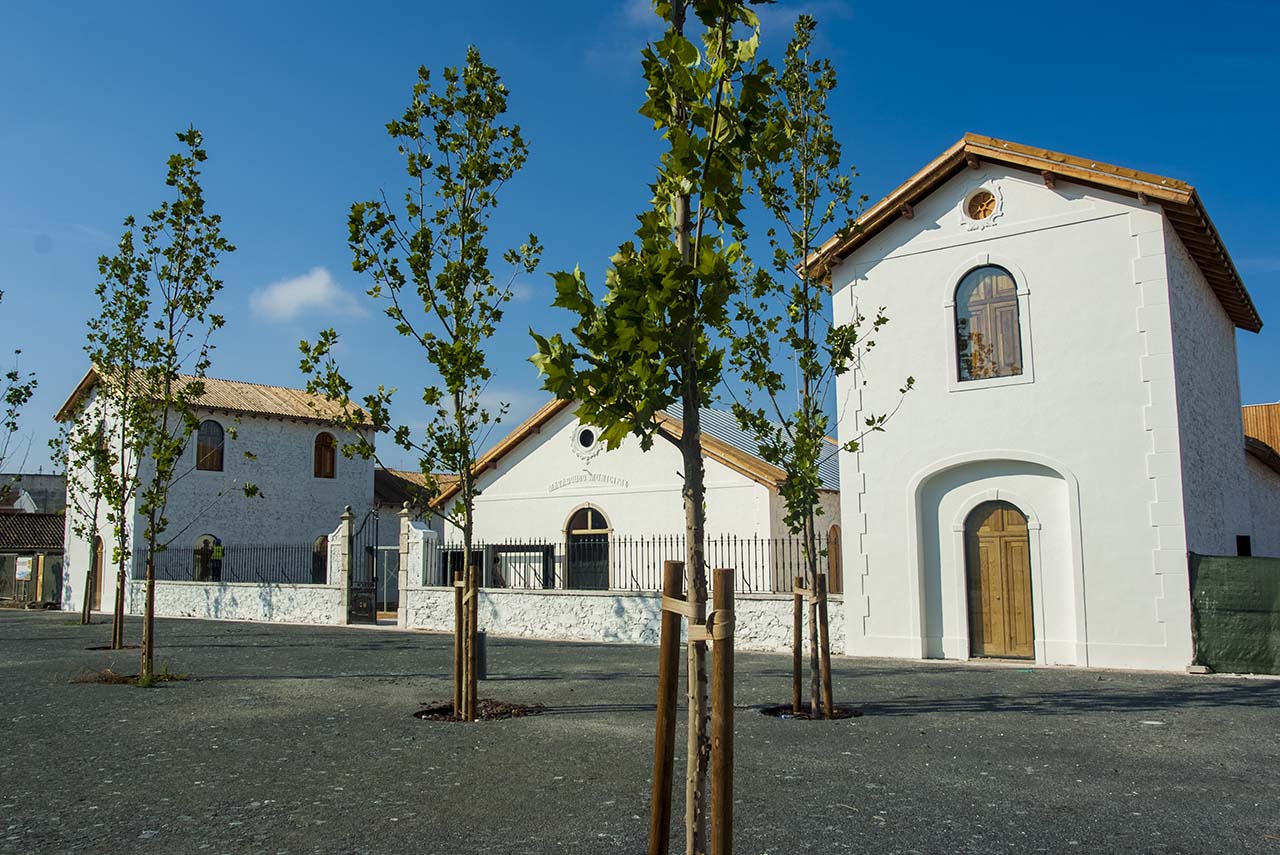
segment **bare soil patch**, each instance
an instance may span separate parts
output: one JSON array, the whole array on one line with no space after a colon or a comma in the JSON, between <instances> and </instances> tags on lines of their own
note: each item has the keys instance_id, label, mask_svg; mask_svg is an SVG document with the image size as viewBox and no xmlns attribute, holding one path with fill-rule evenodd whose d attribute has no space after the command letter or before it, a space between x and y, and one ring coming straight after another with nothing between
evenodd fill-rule
<instances>
[{"instance_id":1,"label":"bare soil patch","mask_svg":"<svg viewBox=\"0 0 1280 855\"><path fill-rule=\"evenodd\" d=\"M518 718L541 714L545 708L540 704L527 705L503 702L490 699L480 699L478 720L485 721ZM460 722L459 718L454 715L452 701L427 704L413 714L415 718L432 721Z\"/></svg>"},{"instance_id":2,"label":"bare soil patch","mask_svg":"<svg viewBox=\"0 0 1280 855\"><path fill-rule=\"evenodd\" d=\"M114 685L131 685L144 688L150 688L165 683L191 680L190 674L172 673L166 669L153 674L150 678L145 680L138 675L126 675L118 673L109 667L98 671L90 671L84 672L72 678L71 683Z\"/></svg>"},{"instance_id":3,"label":"bare soil patch","mask_svg":"<svg viewBox=\"0 0 1280 855\"><path fill-rule=\"evenodd\" d=\"M847 705L833 705L833 714L830 719L824 718L820 710L818 716L814 717L807 708L803 708L797 713L790 704L759 707L759 711L764 715L784 720L807 721L824 721L861 717L865 714L862 707Z\"/></svg>"}]
</instances>

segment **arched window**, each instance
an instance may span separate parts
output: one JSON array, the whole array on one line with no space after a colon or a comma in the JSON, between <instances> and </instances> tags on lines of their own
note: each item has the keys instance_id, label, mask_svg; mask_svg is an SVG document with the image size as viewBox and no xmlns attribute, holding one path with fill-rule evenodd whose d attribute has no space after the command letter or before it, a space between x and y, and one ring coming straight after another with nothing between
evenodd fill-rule
<instances>
[{"instance_id":1,"label":"arched window","mask_svg":"<svg viewBox=\"0 0 1280 855\"><path fill-rule=\"evenodd\" d=\"M955 294L955 330L957 338L958 379L962 381L1021 375L1023 371L1021 333L1016 282L1008 271L997 266L984 266L971 271L960 281Z\"/></svg>"},{"instance_id":2,"label":"arched window","mask_svg":"<svg viewBox=\"0 0 1280 855\"><path fill-rule=\"evenodd\" d=\"M608 589L610 560L609 552L610 526L608 520L597 508L586 506L575 511L566 525L566 543L567 587L573 589Z\"/></svg>"},{"instance_id":3,"label":"arched window","mask_svg":"<svg viewBox=\"0 0 1280 855\"><path fill-rule=\"evenodd\" d=\"M206 420L200 423L197 434L197 469L208 471L224 471L224 431L220 424L212 420Z\"/></svg>"},{"instance_id":4,"label":"arched window","mask_svg":"<svg viewBox=\"0 0 1280 855\"><path fill-rule=\"evenodd\" d=\"M315 437L314 448L314 478L334 479L336 470L336 441L330 433L322 432Z\"/></svg>"}]
</instances>

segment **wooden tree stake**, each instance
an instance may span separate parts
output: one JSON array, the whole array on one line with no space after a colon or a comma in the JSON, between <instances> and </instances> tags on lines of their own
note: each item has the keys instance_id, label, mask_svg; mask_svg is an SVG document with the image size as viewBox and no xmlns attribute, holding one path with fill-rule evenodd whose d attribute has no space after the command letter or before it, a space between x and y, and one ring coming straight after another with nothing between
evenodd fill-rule
<instances>
[{"instance_id":1,"label":"wooden tree stake","mask_svg":"<svg viewBox=\"0 0 1280 855\"><path fill-rule=\"evenodd\" d=\"M464 622L464 590L463 571L459 568L453 571L454 629L453 674L453 708L455 717L460 717L463 711L463 685L464 669L463 644Z\"/></svg>"},{"instance_id":2,"label":"wooden tree stake","mask_svg":"<svg viewBox=\"0 0 1280 855\"><path fill-rule=\"evenodd\" d=\"M719 568L714 571L712 628L712 674L711 733L712 739L710 821L710 855L732 855L733 803L734 649L734 584L736 570Z\"/></svg>"},{"instance_id":3,"label":"wooden tree stake","mask_svg":"<svg viewBox=\"0 0 1280 855\"><path fill-rule=\"evenodd\" d=\"M818 623L820 638L821 671L823 702L823 718L832 719L834 715L833 691L831 670L827 594L827 574L819 573L816 579L815 597L817 601L818 613Z\"/></svg>"},{"instance_id":4,"label":"wooden tree stake","mask_svg":"<svg viewBox=\"0 0 1280 855\"><path fill-rule=\"evenodd\" d=\"M676 712L679 684L680 635L682 620L681 613L663 608L660 627L657 708L648 855L669 855L674 759ZM662 592L664 599L684 601L683 585L684 563L680 561L665 561L663 567L663 585Z\"/></svg>"},{"instance_id":5,"label":"wooden tree stake","mask_svg":"<svg viewBox=\"0 0 1280 855\"><path fill-rule=\"evenodd\" d=\"M468 616L467 634L468 638L466 671L467 677L466 691L467 695L468 721L475 721L479 714L478 698L478 609L480 578L479 569L473 566L470 571L470 586L468 593L466 612Z\"/></svg>"},{"instance_id":6,"label":"wooden tree stake","mask_svg":"<svg viewBox=\"0 0 1280 855\"><path fill-rule=\"evenodd\" d=\"M794 578L793 597L793 648L792 677L792 712L796 715L800 714L802 701L803 639L803 600L804 582L803 577L798 576Z\"/></svg>"}]
</instances>

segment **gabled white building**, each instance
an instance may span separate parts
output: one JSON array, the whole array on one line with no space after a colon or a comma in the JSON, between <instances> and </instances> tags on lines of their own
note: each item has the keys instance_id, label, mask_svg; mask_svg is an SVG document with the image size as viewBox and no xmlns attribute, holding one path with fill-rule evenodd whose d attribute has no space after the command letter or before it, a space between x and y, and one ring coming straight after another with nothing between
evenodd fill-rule
<instances>
[{"instance_id":1,"label":"gabled white building","mask_svg":"<svg viewBox=\"0 0 1280 855\"><path fill-rule=\"evenodd\" d=\"M166 511L168 526L161 540L172 541L164 560L173 571L165 578L183 579L189 567L194 575L217 580L220 556L227 547L238 545L270 546L318 543L336 528L345 505L362 514L373 505L374 463L341 455L342 444L356 441L356 434L335 429L327 421L334 413L334 404L301 390L206 377L199 412L200 424L177 468ZM91 544L75 533L75 508L90 505L75 493L90 483L84 475L69 470L63 608L78 608L82 601L88 568L94 560L106 564L107 572L98 574L93 607L109 611L115 595L116 575L111 563L113 533L106 522L106 508L99 509L100 544ZM82 418L105 426L107 436L113 436L111 409L99 392L98 373L91 368L59 411L57 419ZM145 517L136 512L137 500L131 502L130 540L138 567L145 552ZM246 498L243 488L246 481L259 487L260 496ZM151 464L145 459L140 466L144 483ZM316 571L324 573L323 557Z\"/></svg>"},{"instance_id":2,"label":"gabled white building","mask_svg":"<svg viewBox=\"0 0 1280 855\"><path fill-rule=\"evenodd\" d=\"M658 437L647 452L634 437L628 437L617 450L606 450L597 429L578 422L574 401L551 400L476 461L476 540L491 547L504 548L539 542L549 544L544 575L541 565L535 577L555 578L555 587L653 590L660 586L661 560L683 557L682 539L685 528L681 455L674 445ZM711 541L707 560L739 569L745 590L791 591L792 575L801 564L797 541L785 527L785 504L778 490L785 474L759 457L753 440L740 429L732 413L704 407L702 417L706 496L706 531ZM822 462L822 514L818 521L822 543L839 535L838 449L833 442L830 456ZM659 415L665 429L677 437L682 429L679 407ZM452 478L433 505L446 509L456 501L457 482ZM445 543L458 543L461 535L450 527L440 527ZM485 584L500 586L504 583L487 566ZM520 587L543 587L521 571ZM839 591L839 578L834 578L832 590Z\"/></svg>"},{"instance_id":3,"label":"gabled white building","mask_svg":"<svg viewBox=\"0 0 1280 855\"><path fill-rule=\"evenodd\" d=\"M835 322L847 322L857 310L885 306L890 320L868 365L877 383L839 388L842 439L854 435L867 414L891 410L901 378L912 374L918 382L887 429L841 460L847 653L908 658L994 656L1074 665L1183 669L1192 659L1188 553L1233 555L1249 543L1276 543L1280 507L1250 507L1250 493L1276 493L1275 470L1246 464L1235 345L1236 329L1258 332L1262 322L1194 188L1175 180L970 134L865 213L856 231L823 247L812 261L829 270Z\"/></svg>"}]
</instances>

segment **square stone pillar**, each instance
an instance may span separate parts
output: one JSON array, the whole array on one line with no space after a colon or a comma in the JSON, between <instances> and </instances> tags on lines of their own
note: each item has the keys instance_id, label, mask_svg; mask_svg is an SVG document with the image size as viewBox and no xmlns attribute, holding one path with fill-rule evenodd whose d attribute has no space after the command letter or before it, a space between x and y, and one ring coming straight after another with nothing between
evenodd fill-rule
<instances>
[{"instance_id":1,"label":"square stone pillar","mask_svg":"<svg viewBox=\"0 0 1280 855\"><path fill-rule=\"evenodd\" d=\"M407 589L410 582L410 550L409 546L412 521L412 514L409 501L405 501L399 513L399 542L398 589L397 626L402 629L408 628L408 600Z\"/></svg>"},{"instance_id":2,"label":"square stone pillar","mask_svg":"<svg viewBox=\"0 0 1280 855\"><path fill-rule=\"evenodd\" d=\"M340 526L330 538L330 555L328 579L330 583L339 587L339 608L333 623L340 625L348 624L348 615L350 591L350 570L351 546L354 536L354 516L351 506L346 505L340 519Z\"/></svg>"}]
</instances>

